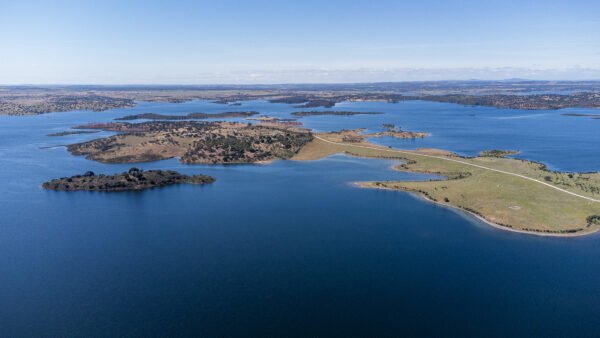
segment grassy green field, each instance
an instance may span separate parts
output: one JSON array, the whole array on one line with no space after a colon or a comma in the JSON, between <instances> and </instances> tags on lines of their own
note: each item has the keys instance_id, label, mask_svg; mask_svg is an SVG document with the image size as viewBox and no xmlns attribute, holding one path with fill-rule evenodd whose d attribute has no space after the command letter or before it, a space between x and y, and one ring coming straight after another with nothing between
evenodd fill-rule
<instances>
[{"instance_id":1,"label":"grassy green field","mask_svg":"<svg viewBox=\"0 0 600 338\"><path fill-rule=\"evenodd\" d=\"M446 151L431 149L421 149L417 151L397 150L374 145L365 142L355 143L343 143L336 134L324 133L301 150L293 159L302 161L315 160L337 153L345 153L353 156L392 159L403 161L395 169L409 172L433 174L446 177L446 179L427 181L358 182L362 187L405 191L419 193L434 202L458 208L473 214L496 226L509 230L549 235L579 235L591 233L600 229L600 214L600 173L565 173L548 171L544 165L538 163L501 157L484 157L464 158Z\"/></svg>"}]
</instances>

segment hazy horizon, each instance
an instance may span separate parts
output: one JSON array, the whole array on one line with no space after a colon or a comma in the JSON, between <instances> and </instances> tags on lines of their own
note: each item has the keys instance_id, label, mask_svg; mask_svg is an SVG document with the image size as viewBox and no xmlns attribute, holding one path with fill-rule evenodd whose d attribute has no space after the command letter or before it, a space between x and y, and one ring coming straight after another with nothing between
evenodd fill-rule
<instances>
[{"instance_id":1,"label":"hazy horizon","mask_svg":"<svg viewBox=\"0 0 600 338\"><path fill-rule=\"evenodd\" d=\"M181 1L174 3L155 1L133 1L121 2L112 0L99 3L61 1L50 3L38 1L0 2L0 29L7 33L0 35L0 83L8 85L34 84L237 84L326 83L353 83L386 82L527 78L533 80L600 80L600 43L595 35L600 29L600 2L590 0L547 2L538 0L526 1L460 1L448 2L431 0L418 2L376 1L345 1L282 3L265 0L249 2L237 1Z\"/></svg>"},{"instance_id":2,"label":"hazy horizon","mask_svg":"<svg viewBox=\"0 0 600 338\"><path fill-rule=\"evenodd\" d=\"M445 82L451 83L454 82L505 82L509 83L518 82L539 82L543 83L548 82L600 82L600 77L587 79L570 79L554 78L546 79L518 78L503 78L493 79L479 78L457 79L419 80L377 81L315 82L281 82L263 83L259 82L253 83L239 83L233 82L213 83L209 82L205 83L162 83L158 82L140 83L86 83L82 82L60 83L0 83L0 87L37 86L92 86L107 87L114 86L118 87L121 86L125 87L142 86L187 87L206 87L213 86L217 87L238 86L242 87L246 86L250 87L269 86L282 86L337 85L353 85L397 83L422 83Z\"/></svg>"}]
</instances>

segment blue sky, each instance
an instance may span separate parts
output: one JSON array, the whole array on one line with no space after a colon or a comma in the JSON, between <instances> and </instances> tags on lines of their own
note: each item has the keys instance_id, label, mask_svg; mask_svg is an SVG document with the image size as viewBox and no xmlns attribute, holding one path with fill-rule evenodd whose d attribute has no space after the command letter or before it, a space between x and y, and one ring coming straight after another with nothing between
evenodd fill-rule
<instances>
[{"instance_id":1,"label":"blue sky","mask_svg":"<svg viewBox=\"0 0 600 338\"><path fill-rule=\"evenodd\" d=\"M33 83L267 83L397 81L411 80L531 78L538 79L600 79L600 1L484 1L226 1L15 1L0 0L0 83L9 84Z\"/></svg>"}]
</instances>

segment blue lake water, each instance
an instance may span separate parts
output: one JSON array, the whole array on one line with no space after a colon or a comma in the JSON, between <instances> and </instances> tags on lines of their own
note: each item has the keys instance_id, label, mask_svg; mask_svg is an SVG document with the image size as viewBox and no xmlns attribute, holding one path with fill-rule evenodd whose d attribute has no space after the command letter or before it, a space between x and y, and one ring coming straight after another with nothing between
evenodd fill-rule
<instances>
[{"instance_id":1,"label":"blue lake water","mask_svg":"<svg viewBox=\"0 0 600 338\"><path fill-rule=\"evenodd\" d=\"M361 180L424 179L428 176L392 171L393 161L358 159L339 154L316 162L277 161L268 165L183 165L175 159L135 165L144 169L172 169L189 174L204 173L218 178L214 184L205 186L183 185L125 193L75 192L46 192L39 187L45 180L90 171L109 174L126 170L132 165L105 165L70 155L63 147L43 149L39 147L73 143L100 137L111 133L49 137L44 135L86 123L111 121L114 117L149 112L168 114L255 110L266 115L288 118L295 109L291 105L252 101L233 107L200 101L179 104L141 103L136 107L102 112L69 112L27 117L0 117L0 325L2 336L266 336L430 335L479 336L535 335L556 336L594 336L600 328L600 319L596 314L600 306L600 238L597 234L579 238L548 238L511 233L493 228L465 214L432 204L406 193L354 188L349 182ZM381 131L382 123L393 123L407 130L429 131L432 137L418 140L374 139L377 143L403 148L436 147L471 156L485 149L521 149L518 157L544 162L554 169L574 171L599 171L600 120L560 115L566 112L595 112L584 109L553 111L504 110L415 101L396 104L380 103L340 103L335 110L382 111L384 115L320 116L299 118L306 127L321 131L366 127L368 131Z\"/></svg>"}]
</instances>

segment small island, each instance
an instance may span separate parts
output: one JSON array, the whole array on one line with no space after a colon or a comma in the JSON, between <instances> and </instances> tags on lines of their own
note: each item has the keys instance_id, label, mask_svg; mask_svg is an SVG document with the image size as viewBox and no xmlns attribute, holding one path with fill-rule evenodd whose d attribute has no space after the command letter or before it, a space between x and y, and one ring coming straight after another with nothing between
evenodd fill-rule
<instances>
[{"instance_id":1,"label":"small island","mask_svg":"<svg viewBox=\"0 0 600 338\"><path fill-rule=\"evenodd\" d=\"M183 183L196 184L202 185L215 182L214 177L203 175L198 175L190 176L181 174L175 171L167 170L150 170L146 171L133 167L129 171L118 174L110 175L101 174L97 175L91 171L89 171L82 175L78 175L53 180L49 182L45 182L41 187L47 190L76 191L115 191L138 190Z\"/></svg>"},{"instance_id":2,"label":"small island","mask_svg":"<svg viewBox=\"0 0 600 338\"><path fill-rule=\"evenodd\" d=\"M563 116L578 117L588 117L592 119L600 119L600 114L590 114L572 113L564 113Z\"/></svg>"},{"instance_id":3,"label":"small island","mask_svg":"<svg viewBox=\"0 0 600 338\"><path fill-rule=\"evenodd\" d=\"M384 114L381 112L364 112L344 111L307 111L303 112L295 112L291 113L291 115L298 116L315 116L328 115L340 116L363 115L371 115Z\"/></svg>"},{"instance_id":4,"label":"small island","mask_svg":"<svg viewBox=\"0 0 600 338\"><path fill-rule=\"evenodd\" d=\"M369 135L369 137L377 137L388 136L398 138L412 138L410 139L423 138L429 136L429 133L425 132L420 132L404 131L401 126L396 126L393 124L383 124L382 126L386 131L374 134Z\"/></svg>"},{"instance_id":5,"label":"small island","mask_svg":"<svg viewBox=\"0 0 600 338\"><path fill-rule=\"evenodd\" d=\"M280 128L298 128L303 126L303 124L295 119L281 119L276 117L264 116L259 116L257 117L253 117L245 118L245 120L258 121L260 125L264 126Z\"/></svg>"},{"instance_id":6,"label":"small island","mask_svg":"<svg viewBox=\"0 0 600 338\"><path fill-rule=\"evenodd\" d=\"M253 117L249 117L245 118L245 120L256 121L281 121L281 119L274 117L262 115L263 116Z\"/></svg>"},{"instance_id":7,"label":"small island","mask_svg":"<svg viewBox=\"0 0 600 338\"><path fill-rule=\"evenodd\" d=\"M373 133L362 133L366 131L366 128L360 128L351 130L345 129L338 131L330 132L326 132L320 133L332 140L339 142L344 142L355 143L362 142L369 138L376 138L386 136L402 139L414 139L427 137L429 134L425 132L421 132L403 131L400 129L388 130L383 132Z\"/></svg>"},{"instance_id":8,"label":"small island","mask_svg":"<svg viewBox=\"0 0 600 338\"><path fill-rule=\"evenodd\" d=\"M63 132L54 133L50 134L47 134L47 136L52 137L63 136L77 134L86 134L97 133L100 131L65 131Z\"/></svg>"},{"instance_id":9,"label":"small island","mask_svg":"<svg viewBox=\"0 0 600 338\"><path fill-rule=\"evenodd\" d=\"M182 120L203 119L226 118L235 118L237 117L244 118L260 114L255 111L249 111L247 112L233 112L211 113L202 113L200 112L190 113L186 115L168 115L152 113L146 113L133 115L129 115L122 117L114 119L116 120L121 120L125 121L130 120L144 119L157 120Z\"/></svg>"},{"instance_id":10,"label":"small island","mask_svg":"<svg viewBox=\"0 0 600 338\"><path fill-rule=\"evenodd\" d=\"M481 150L480 155L484 157L492 157L503 158L503 157L515 155L520 153L520 151L516 150L488 150L486 151L482 151Z\"/></svg>"}]
</instances>

